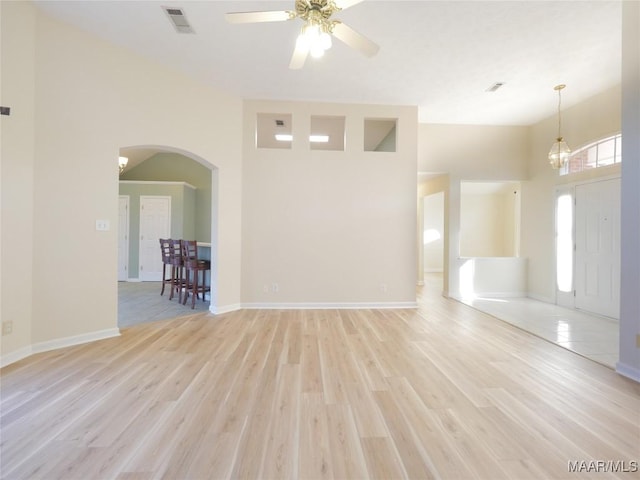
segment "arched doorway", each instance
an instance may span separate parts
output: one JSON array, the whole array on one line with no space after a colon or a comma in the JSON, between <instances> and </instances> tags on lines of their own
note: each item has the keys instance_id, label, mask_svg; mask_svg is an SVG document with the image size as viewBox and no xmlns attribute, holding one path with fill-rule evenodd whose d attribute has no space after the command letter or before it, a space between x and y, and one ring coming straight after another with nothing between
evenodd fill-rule
<instances>
[{"instance_id":1,"label":"arched doorway","mask_svg":"<svg viewBox=\"0 0 640 480\"><path fill-rule=\"evenodd\" d=\"M194 313L188 308L168 301L167 296L160 297L160 282L150 272L150 261L159 262L160 256L158 242L151 231L147 236L141 230L140 213L145 201L166 199L168 220L167 237L197 240L201 248L199 256L211 259L212 268L210 275L211 295L207 303L198 302L197 310L216 311L218 277L217 266L218 170L216 166L191 152L167 146L126 146L120 149L120 155L129 159L119 178L119 196L120 210L118 232L119 263L118 326L123 328L134 324ZM123 275L121 250L125 247L126 271ZM128 232L123 232L122 225L127 225ZM144 248L144 241L148 242L148 252Z\"/></svg>"}]
</instances>

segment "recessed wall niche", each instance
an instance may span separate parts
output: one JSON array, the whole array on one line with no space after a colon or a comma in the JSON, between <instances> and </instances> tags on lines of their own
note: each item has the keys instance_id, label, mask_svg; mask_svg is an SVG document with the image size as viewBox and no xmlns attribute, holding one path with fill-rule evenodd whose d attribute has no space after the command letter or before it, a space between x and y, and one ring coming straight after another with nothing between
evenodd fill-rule
<instances>
[{"instance_id":1,"label":"recessed wall niche","mask_svg":"<svg viewBox=\"0 0 640 480\"><path fill-rule=\"evenodd\" d=\"M258 113L256 121L256 148L287 149L291 149L292 139L292 115L281 113Z\"/></svg>"},{"instance_id":2,"label":"recessed wall niche","mask_svg":"<svg viewBox=\"0 0 640 480\"><path fill-rule=\"evenodd\" d=\"M368 118L364 120L364 151L375 152L396 152L396 135L397 119L374 119Z\"/></svg>"},{"instance_id":3,"label":"recessed wall niche","mask_svg":"<svg viewBox=\"0 0 640 480\"><path fill-rule=\"evenodd\" d=\"M310 123L310 136L309 141L311 150L319 150L344 151L345 145L345 116L311 116Z\"/></svg>"}]
</instances>

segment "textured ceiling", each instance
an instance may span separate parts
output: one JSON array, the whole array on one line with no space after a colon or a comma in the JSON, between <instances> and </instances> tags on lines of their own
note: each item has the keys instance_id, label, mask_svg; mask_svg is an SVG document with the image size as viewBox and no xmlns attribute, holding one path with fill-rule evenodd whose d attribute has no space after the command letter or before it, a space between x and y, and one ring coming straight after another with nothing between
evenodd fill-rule
<instances>
[{"instance_id":1,"label":"textured ceiling","mask_svg":"<svg viewBox=\"0 0 640 480\"><path fill-rule=\"evenodd\" d=\"M33 2L48 14L217 87L246 98L410 105L418 105L420 122L461 124L508 125L529 125L554 114L558 105L555 84L564 83L563 106L569 106L620 83L621 55L621 5L619 1L365 1L336 14L337 18L380 45L380 50L374 58L367 58L334 38L333 46L321 60L308 59L302 70L290 71L288 65L301 24L299 19L284 22L232 25L223 18L227 11L293 10L293 0L279 1L64 1L47 0ZM161 6L182 7L195 34L177 34ZM505 85L494 93L485 92L496 81Z\"/></svg>"}]
</instances>

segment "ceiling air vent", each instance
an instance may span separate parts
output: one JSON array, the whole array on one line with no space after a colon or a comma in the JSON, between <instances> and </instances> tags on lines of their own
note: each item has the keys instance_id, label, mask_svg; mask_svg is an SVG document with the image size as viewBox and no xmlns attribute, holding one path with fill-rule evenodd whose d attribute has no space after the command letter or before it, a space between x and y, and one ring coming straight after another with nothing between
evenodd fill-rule
<instances>
[{"instance_id":1,"label":"ceiling air vent","mask_svg":"<svg viewBox=\"0 0 640 480\"><path fill-rule=\"evenodd\" d=\"M163 7L164 10L168 16L172 24L178 33L195 33L193 29L188 22L184 13L182 9L177 8Z\"/></svg>"},{"instance_id":2,"label":"ceiling air vent","mask_svg":"<svg viewBox=\"0 0 640 480\"><path fill-rule=\"evenodd\" d=\"M487 91L485 92L494 92L504 85L504 82L497 82L485 90Z\"/></svg>"}]
</instances>

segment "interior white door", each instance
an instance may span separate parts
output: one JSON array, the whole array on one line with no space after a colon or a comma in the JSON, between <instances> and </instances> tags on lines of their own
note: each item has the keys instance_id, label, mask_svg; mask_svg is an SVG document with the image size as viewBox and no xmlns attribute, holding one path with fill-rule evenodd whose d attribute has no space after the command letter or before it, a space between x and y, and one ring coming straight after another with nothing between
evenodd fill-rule
<instances>
[{"instance_id":1,"label":"interior white door","mask_svg":"<svg viewBox=\"0 0 640 480\"><path fill-rule=\"evenodd\" d=\"M140 237L139 260L139 277L141 281L161 281L163 265L161 258L159 242L159 238L169 238L171 222L170 216L171 208L171 197L167 196L140 196Z\"/></svg>"},{"instance_id":2,"label":"interior white door","mask_svg":"<svg viewBox=\"0 0 640 480\"><path fill-rule=\"evenodd\" d=\"M576 250L575 255L575 307L590 312L614 318L619 318L620 278L620 178L576 186L575 227Z\"/></svg>"},{"instance_id":3,"label":"interior white door","mask_svg":"<svg viewBox=\"0 0 640 480\"><path fill-rule=\"evenodd\" d=\"M129 196L119 196L118 238L118 281L124 281L128 280L129 245Z\"/></svg>"}]
</instances>

